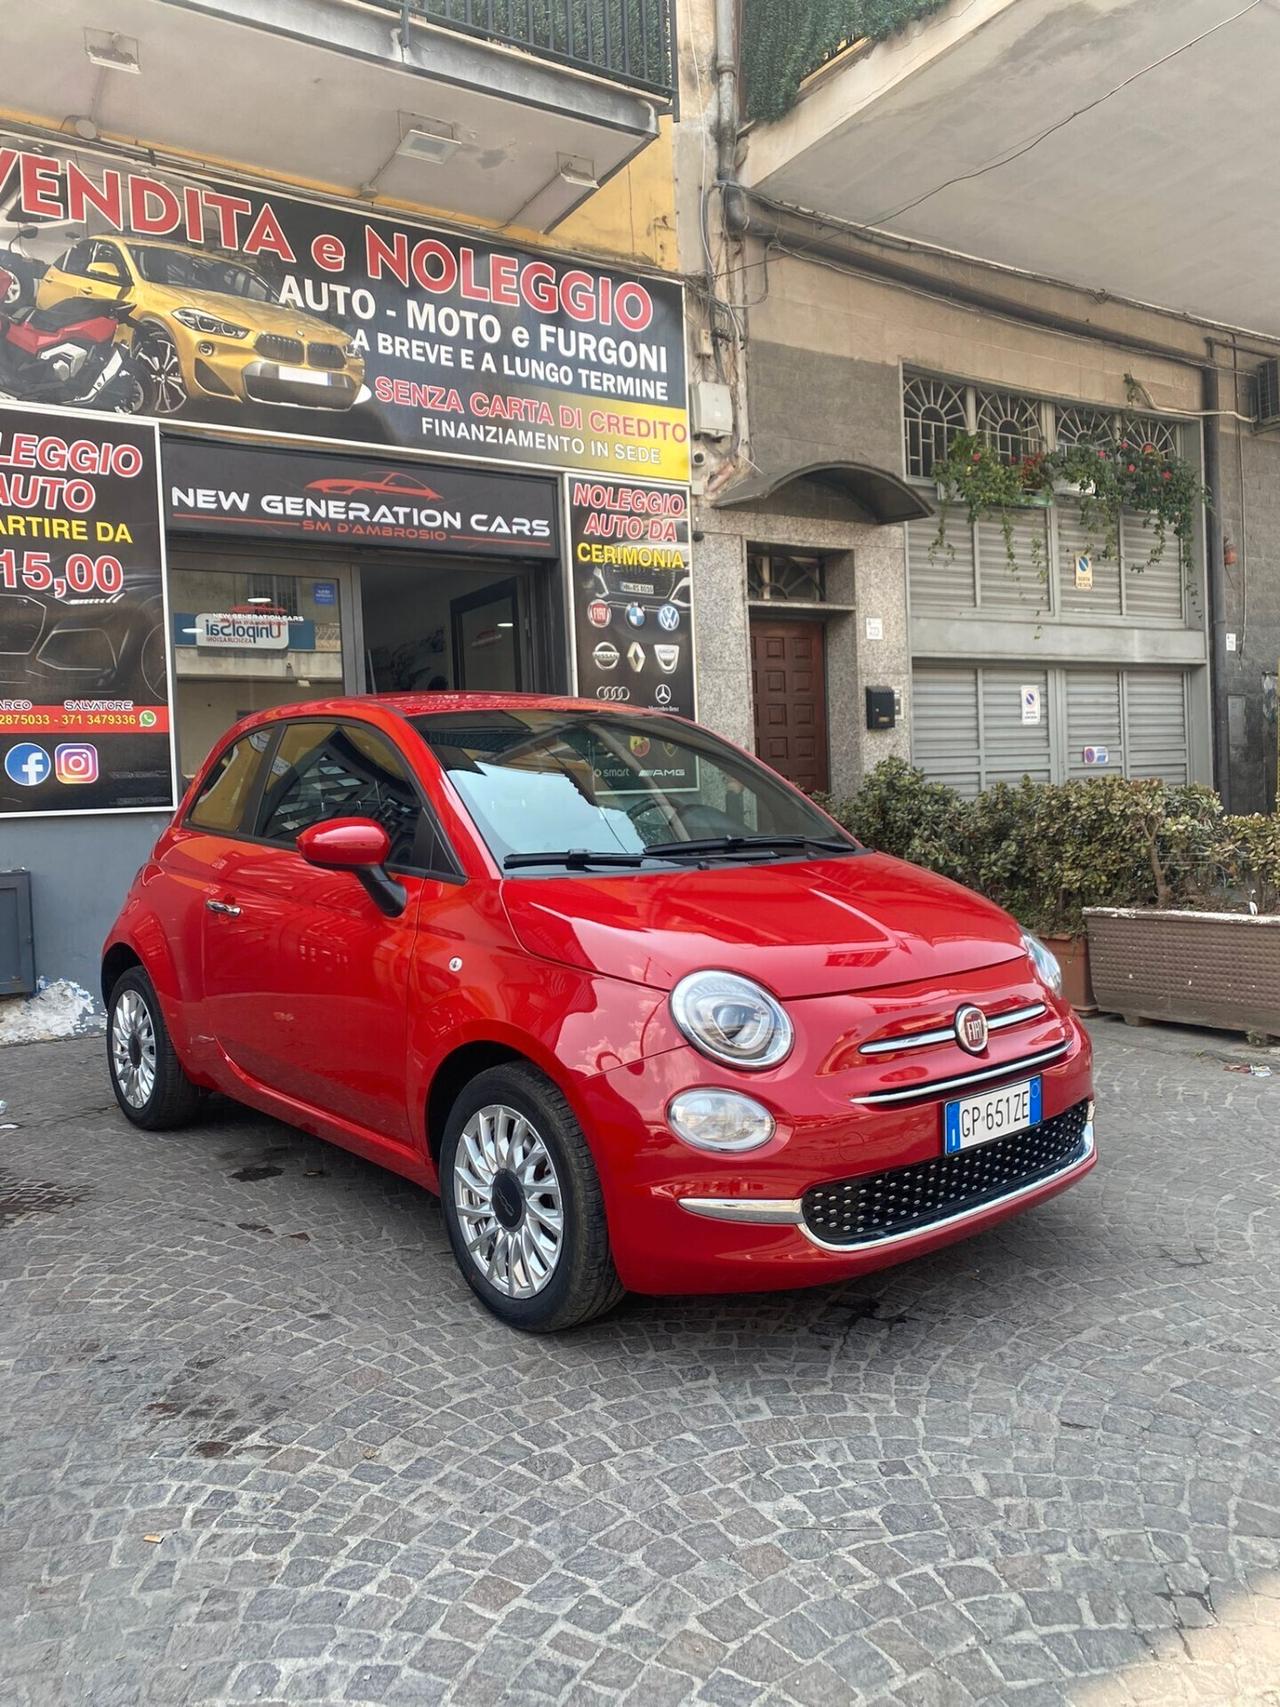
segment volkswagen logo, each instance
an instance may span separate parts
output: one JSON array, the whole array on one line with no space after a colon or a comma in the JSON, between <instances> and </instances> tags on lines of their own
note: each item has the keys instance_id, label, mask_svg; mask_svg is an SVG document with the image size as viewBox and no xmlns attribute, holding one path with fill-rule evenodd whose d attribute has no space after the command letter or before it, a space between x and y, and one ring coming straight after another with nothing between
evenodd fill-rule
<instances>
[{"instance_id":1,"label":"volkswagen logo","mask_svg":"<svg viewBox=\"0 0 1280 1707\"><path fill-rule=\"evenodd\" d=\"M957 1010L954 1019L954 1029L957 1042L968 1054L977 1055L984 1053L988 1045L989 1031L986 1016L980 1008L967 1004Z\"/></svg>"}]
</instances>

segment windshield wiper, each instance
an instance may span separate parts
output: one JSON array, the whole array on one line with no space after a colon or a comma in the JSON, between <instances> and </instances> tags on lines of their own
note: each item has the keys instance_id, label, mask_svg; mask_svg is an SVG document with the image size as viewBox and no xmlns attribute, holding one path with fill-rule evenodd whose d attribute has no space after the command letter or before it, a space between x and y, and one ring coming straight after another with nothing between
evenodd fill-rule
<instances>
[{"instance_id":1,"label":"windshield wiper","mask_svg":"<svg viewBox=\"0 0 1280 1707\"><path fill-rule=\"evenodd\" d=\"M835 839L801 835L758 835L752 836L726 835L726 836L681 842L675 841L648 845L647 854L665 857L678 854L692 855L722 853L733 854L792 850L811 850L841 854L853 854L861 851L856 844Z\"/></svg>"},{"instance_id":2,"label":"windshield wiper","mask_svg":"<svg viewBox=\"0 0 1280 1707\"><path fill-rule=\"evenodd\" d=\"M590 866L632 868L640 867L648 857L647 853L599 852L581 848L575 849L539 852L512 853L504 857L503 869L512 870L545 865L560 865L571 870L583 870Z\"/></svg>"}]
</instances>

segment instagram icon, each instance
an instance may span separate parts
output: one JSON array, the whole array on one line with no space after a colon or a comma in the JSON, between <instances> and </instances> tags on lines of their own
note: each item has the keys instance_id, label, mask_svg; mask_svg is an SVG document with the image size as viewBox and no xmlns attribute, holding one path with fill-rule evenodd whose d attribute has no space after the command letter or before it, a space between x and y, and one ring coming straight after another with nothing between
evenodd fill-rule
<instances>
[{"instance_id":1,"label":"instagram icon","mask_svg":"<svg viewBox=\"0 0 1280 1707\"><path fill-rule=\"evenodd\" d=\"M57 782L69 785L94 783L99 777L99 766L97 750L92 744L69 743L56 746L54 757L54 768Z\"/></svg>"}]
</instances>

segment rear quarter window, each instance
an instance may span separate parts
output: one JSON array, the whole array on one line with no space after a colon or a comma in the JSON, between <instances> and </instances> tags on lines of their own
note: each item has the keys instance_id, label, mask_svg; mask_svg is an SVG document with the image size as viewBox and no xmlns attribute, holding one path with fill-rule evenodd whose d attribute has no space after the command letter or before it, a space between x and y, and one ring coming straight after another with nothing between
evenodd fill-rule
<instances>
[{"instance_id":1,"label":"rear quarter window","mask_svg":"<svg viewBox=\"0 0 1280 1707\"><path fill-rule=\"evenodd\" d=\"M226 834L236 833L241 827L246 809L253 797L266 749L270 742L270 730L256 730L234 743L223 752L208 773L186 818L186 824L191 827Z\"/></svg>"}]
</instances>

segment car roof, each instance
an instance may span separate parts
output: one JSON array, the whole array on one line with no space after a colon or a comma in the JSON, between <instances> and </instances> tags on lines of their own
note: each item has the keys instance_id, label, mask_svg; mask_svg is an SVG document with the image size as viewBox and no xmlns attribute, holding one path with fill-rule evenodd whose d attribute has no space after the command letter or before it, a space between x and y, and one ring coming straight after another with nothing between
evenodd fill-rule
<instances>
[{"instance_id":1,"label":"car roof","mask_svg":"<svg viewBox=\"0 0 1280 1707\"><path fill-rule=\"evenodd\" d=\"M237 728L290 719L324 716L366 716L372 711L388 712L407 718L463 712L553 710L600 713L605 711L643 716L669 715L646 708L565 696L517 693L436 691L430 692L340 696L273 707L239 721Z\"/></svg>"}]
</instances>

